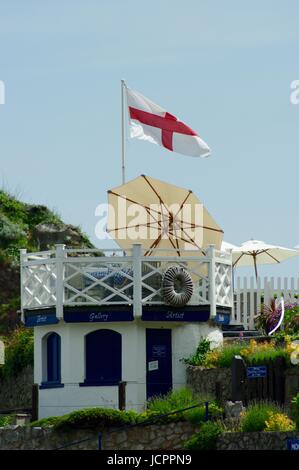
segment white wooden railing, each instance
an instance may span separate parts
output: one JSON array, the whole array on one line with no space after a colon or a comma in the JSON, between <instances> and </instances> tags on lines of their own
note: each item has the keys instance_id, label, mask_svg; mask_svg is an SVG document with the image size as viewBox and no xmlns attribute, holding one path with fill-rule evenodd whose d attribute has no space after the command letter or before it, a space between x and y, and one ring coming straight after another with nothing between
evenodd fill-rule
<instances>
[{"instance_id":1,"label":"white wooden railing","mask_svg":"<svg viewBox=\"0 0 299 470\"><path fill-rule=\"evenodd\" d=\"M249 279L237 277L234 284L234 307L231 319L231 324L243 325L247 329L255 329L255 324L254 319L260 313L262 302L269 306L271 298L284 296L285 302L291 303L296 301L299 294L299 278L266 278L260 278L256 281L254 277L250 277Z\"/></svg>"},{"instance_id":2,"label":"white wooden railing","mask_svg":"<svg viewBox=\"0 0 299 470\"><path fill-rule=\"evenodd\" d=\"M180 256L175 256L171 253L161 252L149 257L144 255L141 245L135 244L132 249L125 252L121 250L67 249L62 245L57 245L55 250L36 253L29 253L21 249L21 298L22 310L55 307L57 316L63 317L63 306L104 305L134 305L134 315L141 315L142 305L164 304L161 294L161 283L163 274L168 267L175 264L186 268L192 277L193 283L193 296L187 305L211 305L211 315L216 316L216 306L232 307L233 303L232 278L232 263L230 254L216 251L211 245L203 256L198 256L198 252L186 251Z\"/></svg>"}]
</instances>

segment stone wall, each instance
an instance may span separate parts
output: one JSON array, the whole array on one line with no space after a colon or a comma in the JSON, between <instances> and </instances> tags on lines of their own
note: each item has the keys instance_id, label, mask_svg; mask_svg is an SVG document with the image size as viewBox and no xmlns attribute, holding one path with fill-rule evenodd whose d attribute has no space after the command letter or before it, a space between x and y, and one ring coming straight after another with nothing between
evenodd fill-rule
<instances>
[{"instance_id":1,"label":"stone wall","mask_svg":"<svg viewBox=\"0 0 299 470\"><path fill-rule=\"evenodd\" d=\"M201 367L189 366L188 364L187 369L187 384L196 392L203 395L207 394L216 397L216 383L219 382L221 401L224 402L231 399L232 391L232 383L231 368L223 368L205 369ZM293 367L285 370L285 401L286 405L290 404L291 400L299 391L299 367Z\"/></svg>"},{"instance_id":2,"label":"stone wall","mask_svg":"<svg viewBox=\"0 0 299 470\"><path fill-rule=\"evenodd\" d=\"M188 365L186 370L187 374L187 384L197 393L201 395L207 395L215 397L216 395L217 383L219 383L219 390L222 403L231 399L232 384L231 371L229 368L223 368L205 369L201 367L192 366Z\"/></svg>"},{"instance_id":3,"label":"stone wall","mask_svg":"<svg viewBox=\"0 0 299 470\"><path fill-rule=\"evenodd\" d=\"M237 432L233 433L231 432L222 434L219 438L216 446L217 450L287 450L287 439L299 439L299 431L294 431L292 432L259 432L243 433Z\"/></svg>"},{"instance_id":4,"label":"stone wall","mask_svg":"<svg viewBox=\"0 0 299 470\"><path fill-rule=\"evenodd\" d=\"M102 450L180 450L184 448L184 443L197 431L196 426L186 422L180 422L161 425L138 426L121 430L106 429L103 433ZM68 450L98 450L98 432L80 429L62 433L55 432L51 429L33 428L26 426L11 426L4 428L0 428L0 450L52 450L66 446L72 442L87 439L91 440L67 447ZM287 439L299 439L299 431L285 432L254 432L250 433L230 432L225 433L220 436L216 445L217 450L287 450Z\"/></svg>"},{"instance_id":5,"label":"stone wall","mask_svg":"<svg viewBox=\"0 0 299 470\"><path fill-rule=\"evenodd\" d=\"M33 377L33 369L30 365L21 371L16 377L7 378L3 379L0 378L0 410L12 409L21 408L31 408L32 393Z\"/></svg>"},{"instance_id":6,"label":"stone wall","mask_svg":"<svg viewBox=\"0 0 299 470\"><path fill-rule=\"evenodd\" d=\"M294 396L299 392L299 368L298 366L293 368L287 369L286 373L285 390L285 401L288 405L289 404Z\"/></svg>"},{"instance_id":7,"label":"stone wall","mask_svg":"<svg viewBox=\"0 0 299 470\"><path fill-rule=\"evenodd\" d=\"M178 422L162 425L156 425L140 426L129 428L123 430L107 429L103 431L102 446L103 450L162 450L183 449L183 443L191 437L196 431L196 426L186 422ZM92 438L90 440L67 448L69 449L94 450L98 450L98 434L96 431L80 430L75 430L64 433L59 433L50 429L34 428L27 426L9 426L11 427L0 428L0 450L52 450L66 445L72 442Z\"/></svg>"}]
</instances>

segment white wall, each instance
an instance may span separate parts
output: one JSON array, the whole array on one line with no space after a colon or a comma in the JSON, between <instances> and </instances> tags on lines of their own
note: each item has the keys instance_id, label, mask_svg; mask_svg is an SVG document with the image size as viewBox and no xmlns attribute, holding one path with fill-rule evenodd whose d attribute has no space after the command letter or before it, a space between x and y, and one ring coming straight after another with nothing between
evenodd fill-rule
<instances>
[{"instance_id":1,"label":"white wall","mask_svg":"<svg viewBox=\"0 0 299 470\"><path fill-rule=\"evenodd\" d=\"M77 384L84 382L85 374L85 335L98 329L109 328L122 334L122 379L128 383L126 391L127 401L126 405L127 409L142 409L146 400L145 381L145 338L143 329L140 336L140 329L135 322L102 324L90 323L73 324L61 322L56 325L47 325L35 328L35 360L34 381L39 384L43 381L42 368L42 338L50 332L57 332L61 338L61 381L64 385L64 388L46 389L40 389L39 394L40 418L52 415L61 415L79 408L97 406L113 408L118 406L118 386L104 386L81 387Z\"/></svg>"},{"instance_id":2,"label":"white wall","mask_svg":"<svg viewBox=\"0 0 299 470\"><path fill-rule=\"evenodd\" d=\"M173 358L172 362L173 372L173 389L184 387L186 383L186 367L182 359L187 358L196 351L197 346L201 339L207 337L211 332L220 331L217 327L210 326L206 323L192 323L187 324L181 324L173 328L172 335L172 350Z\"/></svg>"},{"instance_id":3,"label":"white wall","mask_svg":"<svg viewBox=\"0 0 299 470\"><path fill-rule=\"evenodd\" d=\"M174 323L144 322L138 319L133 322L125 322L104 324L100 323L66 323L62 321L55 325L47 325L36 327L34 336L35 346L34 382L40 384L44 378L42 374L42 338L50 332L57 332L61 337L61 381L64 385L64 388L44 389L39 390L39 418L57 415L61 415L80 408L91 407L101 407L118 408L118 386L104 386L80 387L79 383L84 382L85 374L85 356L84 347L86 334L101 328L109 328L122 334L122 380L127 382L126 393L126 408L140 410L144 409L146 398L146 328L161 328L172 329L172 352L173 388L181 388L186 384L185 366L181 359L194 353L200 339L216 329L205 323L190 324Z\"/></svg>"}]
</instances>

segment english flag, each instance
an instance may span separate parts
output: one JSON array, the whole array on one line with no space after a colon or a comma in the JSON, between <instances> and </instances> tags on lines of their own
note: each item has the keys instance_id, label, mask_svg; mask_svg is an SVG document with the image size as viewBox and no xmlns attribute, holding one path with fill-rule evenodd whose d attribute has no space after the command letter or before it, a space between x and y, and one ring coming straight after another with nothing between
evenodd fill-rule
<instances>
[{"instance_id":1,"label":"english flag","mask_svg":"<svg viewBox=\"0 0 299 470\"><path fill-rule=\"evenodd\" d=\"M130 134L131 138L136 138L149 141L156 144L161 145L171 151L195 157L208 157L211 152L207 144L200 138L196 132L161 107L139 93L125 86L130 122Z\"/></svg>"}]
</instances>

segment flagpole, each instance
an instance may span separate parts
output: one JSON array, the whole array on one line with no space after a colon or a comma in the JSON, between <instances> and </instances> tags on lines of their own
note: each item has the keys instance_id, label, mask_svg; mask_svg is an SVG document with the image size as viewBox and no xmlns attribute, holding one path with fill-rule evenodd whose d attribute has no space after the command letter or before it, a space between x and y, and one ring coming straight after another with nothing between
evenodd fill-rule
<instances>
[{"instance_id":1,"label":"flagpole","mask_svg":"<svg viewBox=\"0 0 299 470\"><path fill-rule=\"evenodd\" d=\"M121 151L122 171L122 184L126 183L125 182L125 107L124 98L125 100L124 94L125 88L125 84L124 80L121 80L121 137L122 141L121 146Z\"/></svg>"}]
</instances>

